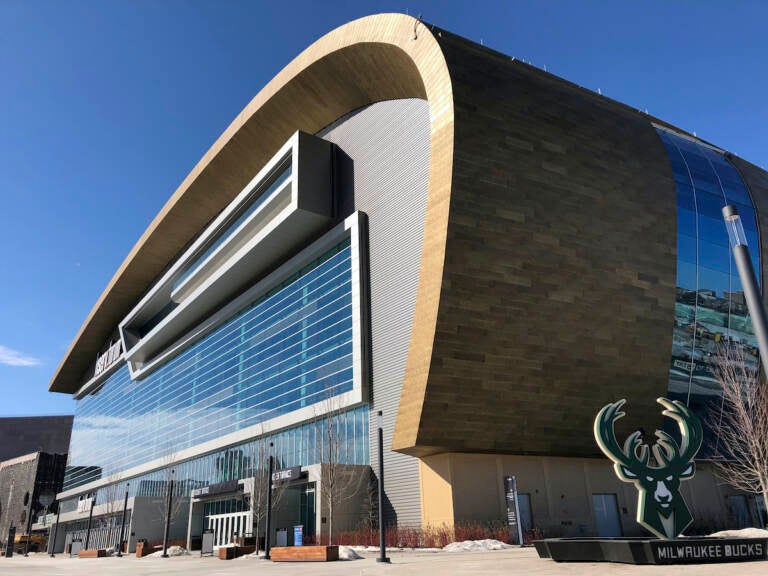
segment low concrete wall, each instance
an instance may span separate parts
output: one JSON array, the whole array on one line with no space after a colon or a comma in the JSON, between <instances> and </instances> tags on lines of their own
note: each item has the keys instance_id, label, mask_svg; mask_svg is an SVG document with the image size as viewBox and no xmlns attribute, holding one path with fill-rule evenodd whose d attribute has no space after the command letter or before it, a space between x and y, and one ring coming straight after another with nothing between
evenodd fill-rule
<instances>
[{"instance_id":1,"label":"low concrete wall","mask_svg":"<svg viewBox=\"0 0 768 576\"><path fill-rule=\"evenodd\" d=\"M530 495L533 526L548 536L588 536L598 534L591 500L593 494L615 494L623 533L627 536L644 535L645 531L635 521L637 510L637 491L632 484L619 481L614 473L612 463L606 459L568 458L450 453L422 458L420 466L423 526L451 525L455 522L472 522L503 521L506 515L503 481L504 475L516 475L519 493ZM689 481L681 482L681 491L695 520L688 532L714 530L737 525L727 499L741 495L716 478L707 463L697 463L697 474ZM749 500L753 522L759 523L753 500Z\"/></svg>"}]
</instances>

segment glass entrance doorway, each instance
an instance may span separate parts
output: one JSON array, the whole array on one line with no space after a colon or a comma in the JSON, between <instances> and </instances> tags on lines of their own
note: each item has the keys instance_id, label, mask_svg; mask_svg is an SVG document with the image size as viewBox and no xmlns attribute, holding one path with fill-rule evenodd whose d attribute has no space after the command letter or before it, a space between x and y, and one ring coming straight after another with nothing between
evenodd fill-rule
<instances>
[{"instance_id":1,"label":"glass entrance doorway","mask_svg":"<svg viewBox=\"0 0 768 576\"><path fill-rule=\"evenodd\" d=\"M214 547L222 546L232 542L234 535L250 536L252 532L252 522L247 498L229 498L205 502L203 510L203 527L214 530Z\"/></svg>"},{"instance_id":2,"label":"glass entrance doorway","mask_svg":"<svg viewBox=\"0 0 768 576\"><path fill-rule=\"evenodd\" d=\"M285 537L288 545L293 545L294 526L302 525L303 539L305 544L313 543L316 531L316 494L314 482L303 482L275 488L279 491L274 512L274 530L279 531L285 530ZM273 538L277 537L273 533Z\"/></svg>"},{"instance_id":3,"label":"glass entrance doorway","mask_svg":"<svg viewBox=\"0 0 768 576\"><path fill-rule=\"evenodd\" d=\"M208 517L208 528L214 530L214 548L231 543L235 534L244 535L250 532L250 512L240 512L231 514L213 515Z\"/></svg>"}]
</instances>

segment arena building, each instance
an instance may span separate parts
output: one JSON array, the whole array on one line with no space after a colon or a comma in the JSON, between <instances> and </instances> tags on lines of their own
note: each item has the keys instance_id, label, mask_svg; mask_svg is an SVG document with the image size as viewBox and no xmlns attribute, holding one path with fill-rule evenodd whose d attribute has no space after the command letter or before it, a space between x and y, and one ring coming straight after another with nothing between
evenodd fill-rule
<instances>
[{"instance_id":1,"label":"arena building","mask_svg":"<svg viewBox=\"0 0 768 576\"><path fill-rule=\"evenodd\" d=\"M502 519L505 512L502 478L513 473L519 481L522 523L550 535L635 534L636 489L618 481L591 436L594 414L610 400L629 399L619 434L663 426L657 396L682 399L702 414L720 398L712 372L713 349L723 339L742 341L756 363L755 341L719 210L726 202L738 205L759 272L768 192L768 172L659 119L406 15L364 17L327 34L302 52L255 96L189 174L133 248L89 314L51 381L50 390L78 399L61 508L62 533L78 531L95 495L94 514L108 519L117 512L110 505L127 490L133 538L157 538L140 511L154 509L173 479L174 496L186 506L174 520L173 537L192 540L206 527L216 528L218 544L254 528L258 473L268 452L293 479L286 488L276 529L302 523L308 537L328 531L328 511L322 496L324 469L334 457L355 479L356 502L339 507L335 530L361 522L370 470L376 475L376 412L383 411L387 517L400 525L425 526ZM701 525L748 524L758 516L753 500L719 485L704 461L682 491ZM715 451L718 437L709 433L703 458Z\"/></svg>"}]
</instances>

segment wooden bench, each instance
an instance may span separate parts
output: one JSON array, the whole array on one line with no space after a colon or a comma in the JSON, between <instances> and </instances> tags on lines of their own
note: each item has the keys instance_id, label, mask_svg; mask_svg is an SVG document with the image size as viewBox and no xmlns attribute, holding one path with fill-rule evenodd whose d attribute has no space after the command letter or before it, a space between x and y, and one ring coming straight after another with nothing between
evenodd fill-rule
<instances>
[{"instance_id":1,"label":"wooden bench","mask_svg":"<svg viewBox=\"0 0 768 576\"><path fill-rule=\"evenodd\" d=\"M85 550L80 550L78 553L78 558L100 558L108 556L105 549L87 549Z\"/></svg>"},{"instance_id":2,"label":"wooden bench","mask_svg":"<svg viewBox=\"0 0 768 576\"><path fill-rule=\"evenodd\" d=\"M274 547L270 549L270 556L272 561L277 562L318 562L337 561L339 558L338 546L295 546L291 547Z\"/></svg>"}]
</instances>

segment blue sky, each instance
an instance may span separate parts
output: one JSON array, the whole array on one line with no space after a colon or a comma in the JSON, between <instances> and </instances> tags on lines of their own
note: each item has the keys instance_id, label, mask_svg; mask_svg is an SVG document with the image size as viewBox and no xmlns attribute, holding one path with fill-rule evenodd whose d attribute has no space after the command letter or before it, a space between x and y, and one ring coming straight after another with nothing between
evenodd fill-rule
<instances>
[{"instance_id":1,"label":"blue sky","mask_svg":"<svg viewBox=\"0 0 768 576\"><path fill-rule=\"evenodd\" d=\"M72 413L75 404L68 396L46 392L50 377L90 309L136 240L185 176L246 103L292 58L321 35L352 19L377 12L422 13L426 21L526 61L602 94L649 112L758 164L768 166L767 40L763 30L768 10L761 2L547 2L434 2L296 1L290 2L220 1L1 0L0 5L0 369L0 416Z\"/></svg>"}]
</instances>

